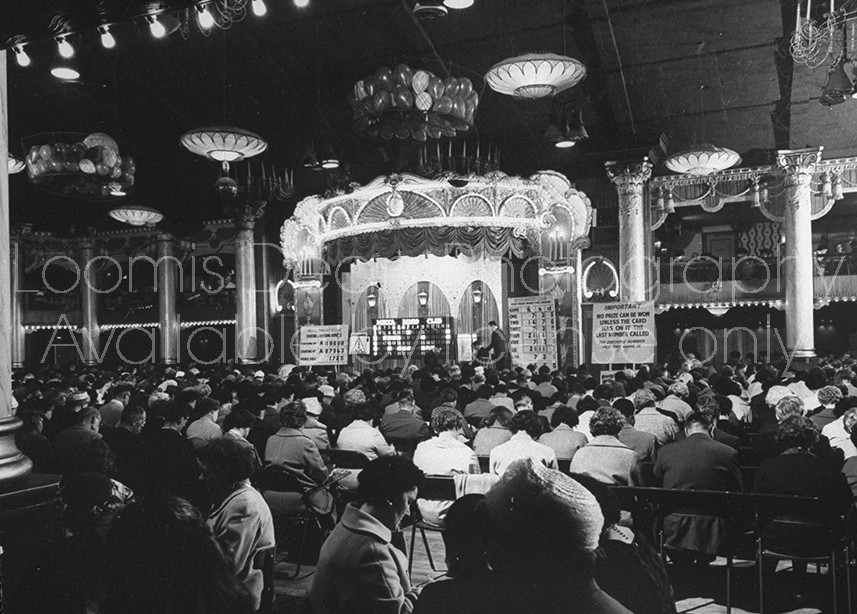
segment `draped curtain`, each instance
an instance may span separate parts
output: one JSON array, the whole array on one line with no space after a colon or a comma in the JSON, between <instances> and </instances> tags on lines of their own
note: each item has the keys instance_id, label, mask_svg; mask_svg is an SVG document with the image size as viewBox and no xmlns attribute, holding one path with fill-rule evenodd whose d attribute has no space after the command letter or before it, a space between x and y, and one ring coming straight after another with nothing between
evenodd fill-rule
<instances>
[{"instance_id":1,"label":"draped curtain","mask_svg":"<svg viewBox=\"0 0 857 614\"><path fill-rule=\"evenodd\" d=\"M493 320L499 322L497 302L489 286L480 280L476 280L469 285L463 295L458 309L457 334L478 334L478 339L485 345L490 344L490 336L491 332L487 323ZM481 302L476 303L474 299L474 289L482 292Z\"/></svg>"}]
</instances>

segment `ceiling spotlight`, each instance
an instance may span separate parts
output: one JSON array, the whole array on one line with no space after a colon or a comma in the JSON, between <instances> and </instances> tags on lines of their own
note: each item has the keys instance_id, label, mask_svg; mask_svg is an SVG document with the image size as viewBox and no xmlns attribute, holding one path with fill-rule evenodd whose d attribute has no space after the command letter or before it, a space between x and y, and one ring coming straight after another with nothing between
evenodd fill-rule
<instances>
[{"instance_id":1,"label":"ceiling spotlight","mask_svg":"<svg viewBox=\"0 0 857 614\"><path fill-rule=\"evenodd\" d=\"M465 9L470 7L474 4L474 0L444 0L443 4L449 8L454 9Z\"/></svg>"},{"instance_id":2,"label":"ceiling spotlight","mask_svg":"<svg viewBox=\"0 0 857 614\"><path fill-rule=\"evenodd\" d=\"M74 54L74 49L65 37L60 37L62 38L57 38L58 50L61 56L67 59L71 58Z\"/></svg>"},{"instance_id":3,"label":"ceiling spotlight","mask_svg":"<svg viewBox=\"0 0 857 614\"><path fill-rule=\"evenodd\" d=\"M258 17L264 16L267 12L267 8L263 0L252 0L252 10L254 14Z\"/></svg>"},{"instance_id":4,"label":"ceiling spotlight","mask_svg":"<svg viewBox=\"0 0 857 614\"><path fill-rule=\"evenodd\" d=\"M16 55L16 59L19 66L23 67L30 66L31 60L27 53L24 51L23 47L15 47L14 50Z\"/></svg>"},{"instance_id":5,"label":"ceiling spotlight","mask_svg":"<svg viewBox=\"0 0 857 614\"><path fill-rule=\"evenodd\" d=\"M116 43L115 39L108 29L108 26L104 25L99 27L99 31L101 35L101 43L103 47L107 49L111 49L115 47Z\"/></svg>"},{"instance_id":6,"label":"ceiling spotlight","mask_svg":"<svg viewBox=\"0 0 857 614\"><path fill-rule=\"evenodd\" d=\"M76 80L80 78L80 73L74 69L67 67L56 67L51 70L51 74L57 78L69 81Z\"/></svg>"},{"instance_id":7,"label":"ceiling spotlight","mask_svg":"<svg viewBox=\"0 0 857 614\"><path fill-rule=\"evenodd\" d=\"M294 0L294 3L296 7L301 8L305 8L309 5L309 0Z\"/></svg>"},{"instance_id":8,"label":"ceiling spotlight","mask_svg":"<svg viewBox=\"0 0 857 614\"><path fill-rule=\"evenodd\" d=\"M205 29L209 29L215 24L215 20L210 11L208 5L201 5L197 6L198 16L198 21L201 28Z\"/></svg>"},{"instance_id":9,"label":"ceiling spotlight","mask_svg":"<svg viewBox=\"0 0 857 614\"><path fill-rule=\"evenodd\" d=\"M151 34L156 38L163 38L166 34L166 30L163 24L154 16L150 16L146 18L149 21Z\"/></svg>"}]
</instances>

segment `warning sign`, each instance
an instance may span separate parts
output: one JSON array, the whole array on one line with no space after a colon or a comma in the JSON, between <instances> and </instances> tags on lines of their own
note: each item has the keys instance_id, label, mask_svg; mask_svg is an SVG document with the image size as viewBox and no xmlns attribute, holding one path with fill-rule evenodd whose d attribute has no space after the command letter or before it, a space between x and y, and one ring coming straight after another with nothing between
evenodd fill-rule
<instances>
[{"instance_id":1,"label":"warning sign","mask_svg":"<svg viewBox=\"0 0 857 614\"><path fill-rule=\"evenodd\" d=\"M370 355L370 337L368 333L356 333L350 335L349 346L349 355Z\"/></svg>"},{"instance_id":2,"label":"warning sign","mask_svg":"<svg viewBox=\"0 0 857 614\"><path fill-rule=\"evenodd\" d=\"M656 345L654 307L652 302L645 303L597 303L593 305L592 362L596 364L604 364L627 363L638 364L654 362Z\"/></svg>"},{"instance_id":3,"label":"warning sign","mask_svg":"<svg viewBox=\"0 0 857 614\"><path fill-rule=\"evenodd\" d=\"M300 341L299 364L303 366L318 365L340 365L347 364L349 344L348 333L348 325L323 325L319 326L303 326L300 330Z\"/></svg>"}]
</instances>

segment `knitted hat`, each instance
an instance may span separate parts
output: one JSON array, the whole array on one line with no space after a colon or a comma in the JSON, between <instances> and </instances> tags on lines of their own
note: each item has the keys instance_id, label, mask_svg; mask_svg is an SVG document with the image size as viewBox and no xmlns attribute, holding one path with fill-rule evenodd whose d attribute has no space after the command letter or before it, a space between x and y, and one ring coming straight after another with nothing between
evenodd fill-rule
<instances>
[{"instance_id":1,"label":"knitted hat","mask_svg":"<svg viewBox=\"0 0 857 614\"><path fill-rule=\"evenodd\" d=\"M81 391L70 394L67 398L67 402L74 404L90 401L90 397L88 393Z\"/></svg>"},{"instance_id":2,"label":"knitted hat","mask_svg":"<svg viewBox=\"0 0 857 614\"><path fill-rule=\"evenodd\" d=\"M573 551L591 551L597 548L604 520L598 502L589 491L572 478L558 471L550 469L530 458L512 463L495 486L486 495L484 501L492 520L501 531L521 537L531 537L534 544L552 544L556 547Z\"/></svg>"},{"instance_id":3,"label":"knitted hat","mask_svg":"<svg viewBox=\"0 0 857 614\"><path fill-rule=\"evenodd\" d=\"M347 391L344 395L344 400L347 405L351 405L359 403L366 403L366 398L365 394L362 389L358 388L354 388Z\"/></svg>"}]
</instances>

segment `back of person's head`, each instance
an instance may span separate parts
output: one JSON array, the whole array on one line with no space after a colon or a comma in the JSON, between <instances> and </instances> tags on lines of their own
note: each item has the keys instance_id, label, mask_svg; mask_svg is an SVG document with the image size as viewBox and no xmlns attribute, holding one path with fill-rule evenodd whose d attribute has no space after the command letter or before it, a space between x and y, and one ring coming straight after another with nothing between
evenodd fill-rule
<instances>
[{"instance_id":1,"label":"back of person's head","mask_svg":"<svg viewBox=\"0 0 857 614\"><path fill-rule=\"evenodd\" d=\"M612 384L608 383L603 383L605 384L600 384L594 389L592 397L596 399L611 400L613 397L613 388Z\"/></svg>"},{"instance_id":2,"label":"back of person's head","mask_svg":"<svg viewBox=\"0 0 857 614\"><path fill-rule=\"evenodd\" d=\"M438 396L441 404L455 404L458 399L458 395L454 388L448 387L441 390Z\"/></svg>"},{"instance_id":3,"label":"back of person's head","mask_svg":"<svg viewBox=\"0 0 857 614\"><path fill-rule=\"evenodd\" d=\"M130 395L134 391L134 387L129 383L123 383L125 382L114 385L110 390L109 395L109 399L118 399L126 394Z\"/></svg>"},{"instance_id":4,"label":"back of person's head","mask_svg":"<svg viewBox=\"0 0 857 614\"><path fill-rule=\"evenodd\" d=\"M162 406L161 413L165 424L179 424L183 419L187 419L189 412L189 407L185 404L174 401L168 401Z\"/></svg>"},{"instance_id":5,"label":"back of person's head","mask_svg":"<svg viewBox=\"0 0 857 614\"><path fill-rule=\"evenodd\" d=\"M364 421L371 422L375 419L378 412L374 404L365 402L353 405L352 409L355 419Z\"/></svg>"},{"instance_id":6,"label":"back of person's head","mask_svg":"<svg viewBox=\"0 0 857 614\"><path fill-rule=\"evenodd\" d=\"M129 427L136 426L141 422L145 422L146 410L141 407L132 405L128 405L123 410L120 421L121 424Z\"/></svg>"},{"instance_id":7,"label":"back of person's head","mask_svg":"<svg viewBox=\"0 0 857 614\"><path fill-rule=\"evenodd\" d=\"M850 409L857 406L857 397L845 396L836 403L833 414L838 418L842 416Z\"/></svg>"},{"instance_id":8,"label":"back of person's head","mask_svg":"<svg viewBox=\"0 0 857 614\"><path fill-rule=\"evenodd\" d=\"M489 384L482 384L476 392L478 398L486 400L490 399L494 395L495 391L493 386Z\"/></svg>"},{"instance_id":9,"label":"back of person's head","mask_svg":"<svg viewBox=\"0 0 857 614\"><path fill-rule=\"evenodd\" d=\"M551 416L550 423L551 428L555 428L561 424L564 424L572 428L578 426L579 422L579 417L577 412L575 409L565 406L558 406Z\"/></svg>"},{"instance_id":10,"label":"back of person's head","mask_svg":"<svg viewBox=\"0 0 857 614\"><path fill-rule=\"evenodd\" d=\"M512 394L512 398L513 404L516 410L532 408L533 404L532 398L529 393L525 390L519 390Z\"/></svg>"},{"instance_id":11,"label":"back of person's head","mask_svg":"<svg viewBox=\"0 0 857 614\"><path fill-rule=\"evenodd\" d=\"M636 391L633 396L633 401L637 411L646 407L654 407L656 400L655 393L648 389L643 388Z\"/></svg>"},{"instance_id":12,"label":"back of person's head","mask_svg":"<svg viewBox=\"0 0 857 614\"><path fill-rule=\"evenodd\" d=\"M822 386L816 394L819 402L825 406L835 406L838 401L843 398L842 391L836 386Z\"/></svg>"},{"instance_id":13,"label":"back of person's head","mask_svg":"<svg viewBox=\"0 0 857 614\"><path fill-rule=\"evenodd\" d=\"M577 572L586 575L591 573L594 552L597 547L604 520L596 498L576 480L558 471L547 468L537 461L527 459L513 462L500 479L485 496L484 503L490 522L487 541L489 562L493 569L503 572L525 573L529 577L547 572L554 578Z\"/></svg>"},{"instance_id":14,"label":"back of person's head","mask_svg":"<svg viewBox=\"0 0 857 614\"><path fill-rule=\"evenodd\" d=\"M619 398L613 402L612 406L619 411L626 420L633 417L635 413L635 407L633 401L626 398Z\"/></svg>"},{"instance_id":15,"label":"back of person's head","mask_svg":"<svg viewBox=\"0 0 857 614\"><path fill-rule=\"evenodd\" d=\"M781 398L775 405L775 412L778 423L789 416L804 416L804 405L802 400L796 396L792 395Z\"/></svg>"},{"instance_id":16,"label":"back of person's head","mask_svg":"<svg viewBox=\"0 0 857 614\"><path fill-rule=\"evenodd\" d=\"M223 423L223 431L227 432L232 429L252 428L256 419L250 412L240 409L232 411L225 416Z\"/></svg>"},{"instance_id":17,"label":"back of person's head","mask_svg":"<svg viewBox=\"0 0 857 614\"><path fill-rule=\"evenodd\" d=\"M358 482L357 497L360 502L378 506L386 506L391 504L396 498L413 489L421 486L424 480L424 474L413 462L403 456L383 456L371 461L358 475Z\"/></svg>"},{"instance_id":18,"label":"back of person's head","mask_svg":"<svg viewBox=\"0 0 857 614\"><path fill-rule=\"evenodd\" d=\"M687 386L684 382L676 381L670 385L668 389L668 393L677 397L681 399L686 399L689 395L689 391Z\"/></svg>"},{"instance_id":19,"label":"back of person's head","mask_svg":"<svg viewBox=\"0 0 857 614\"><path fill-rule=\"evenodd\" d=\"M397 402L401 405L410 406L414 404L414 392L412 388L408 387L405 387L400 389L396 397Z\"/></svg>"},{"instance_id":20,"label":"back of person's head","mask_svg":"<svg viewBox=\"0 0 857 614\"><path fill-rule=\"evenodd\" d=\"M59 492L63 505L62 520L65 527L70 533L91 536L101 532L105 533L115 515L125 503L124 496L120 489L116 489L112 480L100 472L79 472L66 475L61 480Z\"/></svg>"},{"instance_id":21,"label":"back of person's head","mask_svg":"<svg viewBox=\"0 0 857 614\"><path fill-rule=\"evenodd\" d=\"M99 611L100 614L151 614L155 612L168 614L250 614L253 610L253 599L235 576L200 512L185 500L166 495L154 495L128 505L114 524L109 537L111 588Z\"/></svg>"},{"instance_id":22,"label":"back of person's head","mask_svg":"<svg viewBox=\"0 0 857 614\"><path fill-rule=\"evenodd\" d=\"M484 428L493 426L495 423L507 429L513 415L514 415L512 411L503 406L495 406L482 421L480 427Z\"/></svg>"},{"instance_id":23,"label":"back of person's head","mask_svg":"<svg viewBox=\"0 0 857 614\"><path fill-rule=\"evenodd\" d=\"M786 450L796 448L804 450L809 450L819 441L820 434L812 421L801 415L788 415L778 424L776 436L776 440L780 447Z\"/></svg>"},{"instance_id":24,"label":"back of person's head","mask_svg":"<svg viewBox=\"0 0 857 614\"><path fill-rule=\"evenodd\" d=\"M531 410L521 410L514 414L508 425L509 430L513 433L524 432L529 435L533 440L537 439L543 432L541 420L537 414Z\"/></svg>"},{"instance_id":25,"label":"back of person's head","mask_svg":"<svg viewBox=\"0 0 857 614\"><path fill-rule=\"evenodd\" d=\"M198 400L195 409L197 414L202 415L212 413L219 413L220 402L211 397L203 397Z\"/></svg>"},{"instance_id":26,"label":"back of person's head","mask_svg":"<svg viewBox=\"0 0 857 614\"><path fill-rule=\"evenodd\" d=\"M285 428L299 429L304 426L306 419L306 409L303 403L299 401L294 401L287 404L280 409L279 415L281 425Z\"/></svg>"},{"instance_id":27,"label":"back of person's head","mask_svg":"<svg viewBox=\"0 0 857 614\"><path fill-rule=\"evenodd\" d=\"M449 408L445 408L434 411L431 420L431 426L433 431L438 434L445 431L452 431L465 429L466 422L464 416L457 410Z\"/></svg>"},{"instance_id":28,"label":"back of person's head","mask_svg":"<svg viewBox=\"0 0 857 614\"><path fill-rule=\"evenodd\" d=\"M487 570L486 545L486 528L491 525L487 516L487 511L482 503L484 494L466 494L455 501L448 510L444 522L445 529L442 534L445 547L448 575L455 578L464 578L474 576Z\"/></svg>"},{"instance_id":29,"label":"back of person's head","mask_svg":"<svg viewBox=\"0 0 857 614\"><path fill-rule=\"evenodd\" d=\"M612 407L600 407L593 415L589 423L589 427L590 433L594 436L606 435L615 436L620 432L625 423L625 419L619 411Z\"/></svg>"},{"instance_id":30,"label":"back of person's head","mask_svg":"<svg viewBox=\"0 0 857 614\"><path fill-rule=\"evenodd\" d=\"M687 433L700 432L710 433L712 426L712 421L710 415L704 412L697 411L690 414L685 421L685 430Z\"/></svg>"},{"instance_id":31,"label":"back of person's head","mask_svg":"<svg viewBox=\"0 0 857 614\"><path fill-rule=\"evenodd\" d=\"M774 408L783 397L794 396L794 394L791 390L784 386L773 385L769 388L765 396L765 401L768 406Z\"/></svg>"},{"instance_id":32,"label":"back of person's head","mask_svg":"<svg viewBox=\"0 0 857 614\"><path fill-rule=\"evenodd\" d=\"M92 406L88 406L77 413L77 424L82 425L88 425L93 423L93 421L100 421L100 413L98 409Z\"/></svg>"},{"instance_id":33,"label":"back of person's head","mask_svg":"<svg viewBox=\"0 0 857 614\"><path fill-rule=\"evenodd\" d=\"M221 437L216 439L198 451L198 458L204 469L204 473L211 472L217 476L224 484L234 484L250 478L259 468L254 448L231 438Z\"/></svg>"},{"instance_id":34,"label":"back of person's head","mask_svg":"<svg viewBox=\"0 0 857 614\"><path fill-rule=\"evenodd\" d=\"M43 413L31 410L27 410L19 413L17 417L23 422L19 432L24 433L40 433L44 425L45 417Z\"/></svg>"}]
</instances>

